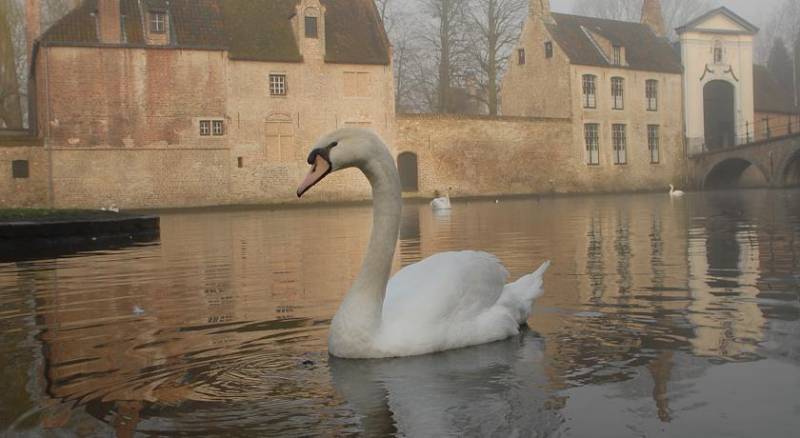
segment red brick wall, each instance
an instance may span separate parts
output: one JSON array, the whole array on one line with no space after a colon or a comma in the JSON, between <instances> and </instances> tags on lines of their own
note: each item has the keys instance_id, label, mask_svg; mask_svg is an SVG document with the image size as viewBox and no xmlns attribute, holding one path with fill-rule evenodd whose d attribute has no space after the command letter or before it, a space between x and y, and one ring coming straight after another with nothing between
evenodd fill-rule
<instances>
[{"instance_id":1,"label":"red brick wall","mask_svg":"<svg viewBox=\"0 0 800 438\"><path fill-rule=\"evenodd\" d=\"M47 143L53 146L99 146L122 147L160 146L190 143L194 146L203 146L203 141L198 140L195 118L202 116L224 117L226 97L224 52L147 49L145 50L56 47L46 48L41 55L45 67L37 73L37 83L45 98L38 110L45 118ZM203 138L212 142L208 146L219 147L221 142Z\"/></svg>"},{"instance_id":2,"label":"red brick wall","mask_svg":"<svg viewBox=\"0 0 800 438\"><path fill-rule=\"evenodd\" d=\"M0 145L0 208L47 207L48 199L48 168L46 150L40 146L6 146ZM18 160L28 161L28 178L13 178L12 171L12 162Z\"/></svg>"}]
</instances>

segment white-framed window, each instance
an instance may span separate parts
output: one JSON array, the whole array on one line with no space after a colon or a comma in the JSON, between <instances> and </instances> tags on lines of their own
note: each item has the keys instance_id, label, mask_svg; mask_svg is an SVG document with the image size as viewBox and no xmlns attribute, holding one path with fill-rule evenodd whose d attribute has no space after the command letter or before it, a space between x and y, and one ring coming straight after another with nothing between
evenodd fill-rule
<instances>
[{"instance_id":1,"label":"white-framed window","mask_svg":"<svg viewBox=\"0 0 800 438\"><path fill-rule=\"evenodd\" d=\"M587 74L582 76L583 103L583 108L596 108L596 76Z\"/></svg>"},{"instance_id":2,"label":"white-framed window","mask_svg":"<svg viewBox=\"0 0 800 438\"><path fill-rule=\"evenodd\" d=\"M211 134L211 121L209 120L201 120L199 123L199 132L200 136L210 136Z\"/></svg>"},{"instance_id":3,"label":"white-framed window","mask_svg":"<svg viewBox=\"0 0 800 438\"><path fill-rule=\"evenodd\" d=\"M646 80L646 91L647 111L658 111L658 80Z\"/></svg>"},{"instance_id":4,"label":"white-framed window","mask_svg":"<svg viewBox=\"0 0 800 438\"><path fill-rule=\"evenodd\" d=\"M626 125L622 124L613 124L612 127L613 151L613 156L614 164L619 165L627 164L626 129Z\"/></svg>"},{"instance_id":5,"label":"white-framed window","mask_svg":"<svg viewBox=\"0 0 800 438\"><path fill-rule=\"evenodd\" d=\"M622 65L622 46L618 46L614 45L612 49L613 53L613 64L616 65Z\"/></svg>"},{"instance_id":6,"label":"white-framed window","mask_svg":"<svg viewBox=\"0 0 800 438\"><path fill-rule=\"evenodd\" d=\"M612 77L611 80L612 109L616 110L620 110L624 109L624 79L619 77Z\"/></svg>"},{"instance_id":7,"label":"white-framed window","mask_svg":"<svg viewBox=\"0 0 800 438\"><path fill-rule=\"evenodd\" d=\"M158 34L166 33L167 16L166 12L160 11L150 11L149 16L150 32Z\"/></svg>"},{"instance_id":8,"label":"white-framed window","mask_svg":"<svg viewBox=\"0 0 800 438\"><path fill-rule=\"evenodd\" d=\"M659 145L660 141L659 132L659 125L648 125L647 129L648 147L650 155L650 160L651 164L658 164L660 160Z\"/></svg>"},{"instance_id":9,"label":"white-framed window","mask_svg":"<svg viewBox=\"0 0 800 438\"><path fill-rule=\"evenodd\" d=\"M586 162L590 165L599 165L599 124L584 124L584 131L586 150Z\"/></svg>"},{"instance_id":10,"label":"white-framed window","mask_svg":"<svg viewBox=\"0 0 800 438\"><path fill-rule=\"evenodd\" d=\"M277 73L269 74L269 83L270 95L275 96L283 96L287 95L287 85L286 74Z\"/></svg>"},{"instance_id":11,"label":"white-framed window","mask_svg":"<svg viewBox=\"0 0 800 438\"><path fill-rule=\"evenodd\" d=\"M204 137L207 136L225 136L225 125L224 120L220 119L202 119L198 121L199 131L199 135Z\"/></svg>"},{"instance_id":12,"label":"white-framed window","mask_svg":"<svg viewBox=\"0 0 800 438\"><path fill-rule=\"evenodd\" d=\"M224 127L224 121L222 120L213 120L212 123L212 134L215 136L223 136L225 132Z\"/></svg>"}]
</instances>

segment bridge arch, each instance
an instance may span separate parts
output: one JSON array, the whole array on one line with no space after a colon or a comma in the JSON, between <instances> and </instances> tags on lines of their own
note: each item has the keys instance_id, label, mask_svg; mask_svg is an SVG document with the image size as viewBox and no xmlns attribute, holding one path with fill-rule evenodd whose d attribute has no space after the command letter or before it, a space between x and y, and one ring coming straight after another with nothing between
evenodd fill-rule
<instances>
[{"instance_id":1,"label":"bridge arch","mask_svg":"<svg viewBox=\"0 0 800 438\"><path fill-rule=\"evenodd\" d=\"M793 187L800 186L800 148L789 156L782 168L782 171L780 175L782 179L781 182L784 187Z\"/></svg>"},{"instance_id":2,"label":"bridge arch","mask_svg":"<svg viewBox=\"0 0 800 438\"><path fill-rule=\"evenodd\" d=\"M711 169L705 176L703 180L703 189L707 190L750 187L769 187L769 174L759 163L755 163L743 158L735 157L730 157L722 160L714 164Z\"/></svg>"}]
</instances>

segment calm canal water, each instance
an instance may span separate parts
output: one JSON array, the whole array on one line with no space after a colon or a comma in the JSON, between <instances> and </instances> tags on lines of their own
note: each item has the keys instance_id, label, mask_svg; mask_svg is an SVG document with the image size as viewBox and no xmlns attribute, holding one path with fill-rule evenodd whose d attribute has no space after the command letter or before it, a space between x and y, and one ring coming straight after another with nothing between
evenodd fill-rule
<instances>
[{"instance_id":1,"label":"calm canal water","mask_svg":"<svg viewBox=\"0 0 800 438\"><path fill-rule=\"evenodd\" d=\"M232 436L383 435L414 436L551 436L562 437L687 436L796 437L800 427L800 191L741 191L693 194L675 201L665 194L456 202L450 215L434 215L426 204L406 204L394 270L441 250L478 249L497 253L515 278L547 259L554 260L527 331L508 341L416 358L370 361L335 360L326 355L327 326L357 270L369 236L370 206L170 213L163 214L161 242L50 260L0 264L0 434L105 436L162 435Z\"/></svg>"}]
</instances>

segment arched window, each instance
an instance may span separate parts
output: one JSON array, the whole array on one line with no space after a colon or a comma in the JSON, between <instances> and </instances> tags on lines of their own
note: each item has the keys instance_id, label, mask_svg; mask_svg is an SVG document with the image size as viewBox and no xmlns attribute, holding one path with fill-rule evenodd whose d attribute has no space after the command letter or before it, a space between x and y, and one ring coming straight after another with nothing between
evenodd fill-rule
<instances>
[{"instance_id":1,"label":"arched window","mask_svg":"<svg viewBox=\"0 0 800 438\"><path fill-rule=\"evenodd\" d=\"M402 152L397 159L398 171L400 176L402 191L405 192L414 192L418 191L418 168L417 155L411 152Z\"/></svg>"},{"instance_id":2,"label":"arched window","mask_svg":"<svg viewBox=\"0 0 800 438\"><path fill-rule=\"evenodd\" d=\"M582 76L583 104L583 108L596 108L596 76L587 74Z\"/></svg>"},{"instance_id":3,"label":"arched window","mask_svg":"<svg viewBox=\"0 0 800 438\"><path fill-rule=\"evenodd\" d=\"M723 51L721 41L715 39L713 52L714 56L714 63L722 63L723 61Z\"/></svg>"}]
</instances>

